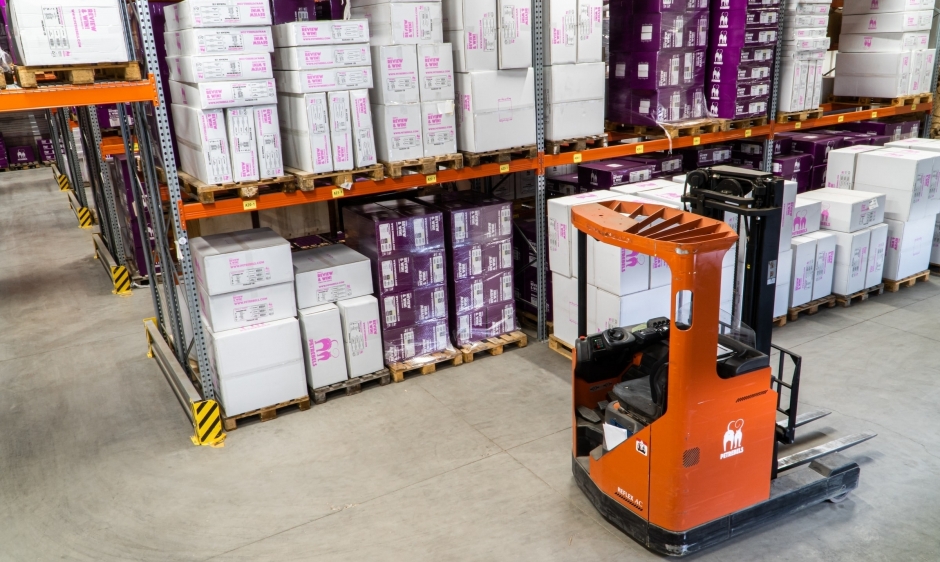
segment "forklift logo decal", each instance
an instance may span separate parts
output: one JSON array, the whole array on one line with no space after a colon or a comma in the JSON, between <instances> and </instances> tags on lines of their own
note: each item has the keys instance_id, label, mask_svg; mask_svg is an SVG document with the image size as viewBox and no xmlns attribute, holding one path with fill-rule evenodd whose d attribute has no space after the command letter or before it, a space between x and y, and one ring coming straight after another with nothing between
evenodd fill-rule
<instances>
[{"instance_id":1,"label":"forklift logo decal","mask_svg":"<svg viewBox=\"0 0 940 562\"><path fill-rule=\"evenodd\" d=\"M742 429L744 424L743 418L735 421L729 422L727 429L724 435L723 444L723 452L720 456L720 459L725 459L745 452L742 445L743 437Z\"/></svg>"},{"instance_id":2,"label":"forklift logo decal","mask_svg":"<svg viewBox=\"0 0 940 562\"><path fill-rule=\"evenodd\" d=\"M645 442L641 440L636 440L636 448L637 452L645 456L648 456L648 447Z\"/></svg>"}]
</instances>

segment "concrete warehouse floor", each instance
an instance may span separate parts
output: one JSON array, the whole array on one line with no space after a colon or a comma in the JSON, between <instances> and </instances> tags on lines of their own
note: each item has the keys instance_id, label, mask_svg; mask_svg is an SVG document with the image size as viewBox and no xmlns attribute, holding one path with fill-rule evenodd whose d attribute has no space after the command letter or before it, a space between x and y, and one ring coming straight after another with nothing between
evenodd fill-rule
<instances>
[{"instance_id":1,"label":"concrete warehouse floor","mask_svg":"<svg viewBox=\"0 0 940 562\"><path fill-rule=\"evenodd\" d=\"M93 254L89 231L81 231L48 169L0 174L0 460L0 560L325 560L333 561L550 560L652 560L656 557L603 521L574 484L570 472L569 363L541 344L363 393L231 432L223 449L197 448L189 443L190 425L155 363L147 358L142 318L153 315L147 290L117 298ZM830 309L778 329L776 342L804 355L804 406L831 408L834 414L802 430L802 446L863 430L878 431L879 437L847 452L862 465L861 488L840 505L825 503L700 554L692 560L937 561L940 547L940 416L937 371L940 360L940 284L931 282L845 309Z\"/></svg>"}]
</instances>

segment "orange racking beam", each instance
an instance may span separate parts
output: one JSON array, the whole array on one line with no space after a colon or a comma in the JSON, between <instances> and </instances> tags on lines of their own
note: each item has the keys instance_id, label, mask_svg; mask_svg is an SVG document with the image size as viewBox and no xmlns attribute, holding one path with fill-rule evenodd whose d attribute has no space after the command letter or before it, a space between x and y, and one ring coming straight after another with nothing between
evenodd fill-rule
<instances>
[{"instance_id":1,"label":"orange racking beam","mask_svg":"<svg viewBox=\"0 0 940 562\"><path fill-rule=\"evenodd\" d=\"M69 85L57 86L45 86L37 88L27 88L9 87L0 91L0 113L5 112L49 109L62 107L141 102L159 103L158 92L154 76L150 75L147 80L128 82L101 82L89 85L73 86Z\"/></svg>"},{"instance_id":2,"label":"orange racking beam","mask_svg":"<svg viewBox=\"0 0 940 562\"><path fill-rule=\"evenodd\" d=\"M804 129L817 129L841 124L894 116L902 116L917 112L928 112L932 111L933 104L929 102L914 105L886 107L824 116L820 118L774 125L774 133L786 132ZM839 104L829 104L833 110L837 110ZM847 108L854 107L848 104Z\"/></svg>"}]
</instances>

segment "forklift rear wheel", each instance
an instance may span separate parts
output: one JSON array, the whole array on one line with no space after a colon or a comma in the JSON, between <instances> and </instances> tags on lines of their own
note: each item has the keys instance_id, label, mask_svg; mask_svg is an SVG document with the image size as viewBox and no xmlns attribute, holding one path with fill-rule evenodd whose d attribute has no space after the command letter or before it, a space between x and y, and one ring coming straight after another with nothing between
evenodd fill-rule
<instances>
[{"instance_id":1,"label":"forklift rear wheel","mask_svg":"<svg viewBox=\"0 0 940 562\"><path fill-rule=\"evenodd\" d=\"M838 504L844 501L849 496L850 490L836 496L830 498L826 501L832 502L830 503Z\"/></svg>"}]
</instances>

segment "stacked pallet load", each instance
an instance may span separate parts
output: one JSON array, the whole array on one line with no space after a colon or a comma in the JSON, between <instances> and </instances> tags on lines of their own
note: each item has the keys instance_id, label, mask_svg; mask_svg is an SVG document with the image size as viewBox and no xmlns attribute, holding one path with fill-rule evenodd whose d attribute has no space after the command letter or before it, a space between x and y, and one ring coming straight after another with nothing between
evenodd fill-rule
<instances>
[{"instance_id":1,"label":"stacked pallet load","mask_svg":"<svg viewBox=\"0 0 940 562\"><path fill-rule=\"evenodd\" d=\"M54 142L50 139L42 138L37 141L37 154L39 155L40 161L45 164L50 164L56 161L57 149L59 154L64 154L64 150L60 142L60 147L56 148ZM0 140L0 147L2 147L2 140ZM2 156L5 157L5 148Z\"/></svg>"},{"instance_id":2,"label":"stacked pallet load","mask_svg":"<svg viewBox=\"0 0 940 562\"><path fill-rule=\"evenodd\" d=\"M343 215L347 244L369 258L377 292L385 362L390 366L449 349L447 295L448 277L444 263L446 259L444 221L440 212L413 201L394 200L377 203L343 207Z\"/></svg>"},{"instance_id":3,"label":"stacked pallet load","mask_svg":"<svg viewBox=\"0 0 940 562\"><path fill-rule=\"evenodd\" d=\"M602 57L602 16L603 4L601 0L552 0L546 4L548 17L544 17L546 42L544 78L545 110L545 140L558 142L598 136L604 134L606 66ZM512 29L504 21L500 31L501 39L505 34L504 28ZM501 40L500 50L505 51L506 47ZM500 6L510 3L501 1ZM500 68L506 68L501 61Z\"/></svg>"},{"instance_id":4,"label":"stacked pallet load","mask_svg":"<svg viewBox=\"0 0 940 562\"><path fill-rule=\"evenodd\" d=\"M780 112L799 112L818 109L821 101L824 65L830 41L827 35L830 6L829 0L810 0L787 4L782 28L783 38L783 46L778 106Z\"/></svg>"},{"instance_id":5,"label":"stacked pallet load","mask_svg":"<svg viewBox=\"0 0 940 562\"><path fill-rule=\"evenodd\" d=\"M933 16L933 3L928 0L881 0L875 3L868 0L845 0L834 88L834 96L893 98L930 92L933 71L936 64L934 51L928 48Z\"/></svg>"},{"instance_id":6,"label":"stacked pallet load","mask_svg":"<svg viewBox=\"0 0 940 562\"><path fill-rule=\"evenodd\" d=\"M267 0L230 0L220 3L213 0L184 0L165 9L166 23L165 41L170 79L169 85L172 112L183 183L199 190L199 184L188 180L187 175L206 185L256 182L283 176L282 145L277 123L276 97L271 54L274 50L271 29L271 11Z\"/></svg>"},{"instance_id":7,"label":"stacked pallet load","mask_svg":"<svg viewBox=\"0 0 940 562\"><path fill-rule=\"evenodd\" d=\"M512 206L509 202L467 191L420 197L418 201L441 214L443 218L447 256L449 318L451 335L455 344L465 350L483 340L517 330L512 259L513 245Z\"/></svg>"},{"instance_id":8,"label":"stacked pallet load","mask_svg":"<svg viewBox=\"0 0 940 562\"><path fill-rule=\"evenodd\" d=\"M132 159L129 163L125 154L117 154L107 159L106 164L113 191L120 233L130 276L135 279L147 278L145 252L151 252L155 246L149 206L149 198L143 193L142 205L136 204L133 190L131 174L136 172L136 163ZM140 221L143 221L145 236L141 235ZM155 272L160 272L160 264L154 263Z\"/></svg>"},{"instance_id":9,"label":"stacked pallet load","mask_svg":"<svg viewBox=\"0 0 940 562\"><path fill-rule=\"evenodd\" d=\"M289 243L268 228L251 230L190 239L203 325L205 329L213 387L226 417L234 417L288 402L304 401L308 403L303 349L297 315L293 265Z\"/></svg>"},{"instance_id":10,"label":"stacked pallet load","mask_svg":"<svg viewBox=\"0 0 940 562\"><path fill-rule=\"evenodd\" d=\"M284 23L274 26L276 70L280 127L285 140L285 162L289 168L310 174L326 174L371 168L377 164L376 139L369 99L369 91L373 86L372 60L368 44L369 24L364 20L317 20ZM351 179L340 183L348 189L351 185Z\"/></svg>"},{"instance_id":11,"label":"stacked pallet load","mask_svg":"<svg viewBox=\"0 0 940 562\"><path fill-rule=\"evenodd\" d=\"M344 383L349 380L377 373L383 369L382 335L379 329L379 304L373 293L372 263L369 258L344 245L335 244L293 253L295 285L308 387L316 395L315 391Z\"/></svg>"},{"instance_id":12,"label":"stacked pallet load","mask_svg":"<svg viewBox=\"0 0 940 562\"><path fill-rule=\"evenodd\" d=\"M613 0L610 4L610 68L607 119L618 123L656 127L660 124L705 117L709 110L704 90L709 32L708 0L691 0L687 2L671 2L667 0ZM751 60L731 60L730 52L726 62L733 74L739 63ZM727 31L720 38L727 39Z\"/></svg>"},{"instance_id":13,"label":"stacked pallet load","mask_svg":"<svg viewBox=\"0 0 940 562\"><path fill-rule=\"evenodd\" d=\"M766 117L769 105L775 49L779 28L777 0L766 2L751 0L711 0L710 40L708 46L706 77L707 81L706 96L709 116L733 120Z\"/></svg>"}]
</instances>

